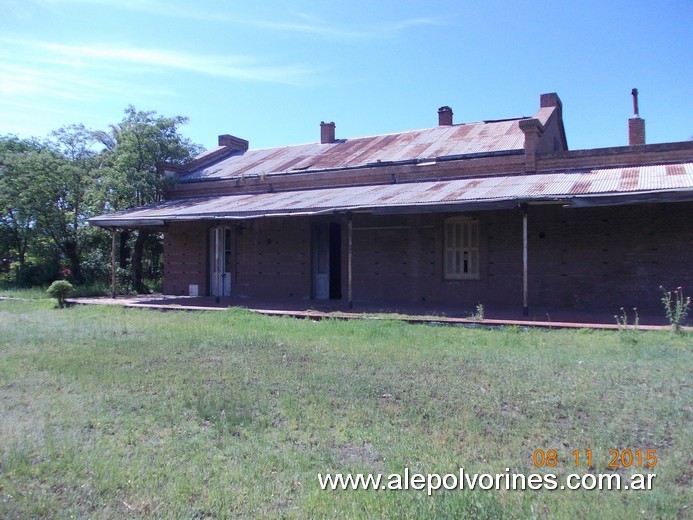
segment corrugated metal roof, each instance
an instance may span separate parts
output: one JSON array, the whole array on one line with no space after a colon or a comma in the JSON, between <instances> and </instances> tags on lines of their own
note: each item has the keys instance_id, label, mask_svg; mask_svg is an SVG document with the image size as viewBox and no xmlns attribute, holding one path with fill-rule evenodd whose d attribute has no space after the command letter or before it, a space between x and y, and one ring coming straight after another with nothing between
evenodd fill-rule
<instances>
[{"instance_id":1,"label":"corrugated metal roof","mask_svg":"<svg viewBox=\"0 0 693 520\"><path fill-rule=\"evenodd\" d=\"M341 211L417 208L424 212L428 206L451 206L462 207L466 204L508 201L526 202L552 200L572 201L581 197L613 196L625 198L634 194L661 193L683 191L693 196L693 162L684 164L602 169L474 178L392 184L312 189L270 193L242 194L170 200L147 207L93 218L89 221L95 225L109 226L155 223L176 220L188 221L221 218L234 219L278 215L302 215Z\"/></svg>"},{"instance_id":2,"label":"corrugated metal roof","mask_svg":"<svg viewBox=\"0 0 693 520\"><path fill-rule=\"evenodd\" d=\"M194 181L204 179L225 179L243 176L260 176L295 171L318 170L337 168L352 168L379 162L413 161L463 155L516 151L524 150L524 135L518 124L519 119L494 121L435 127L426 129L399 133L340 140L327 144L316 143L259 150L238 151L212 164L195 169L181 176L182 181Z\"/></svg>"}]
</instances>

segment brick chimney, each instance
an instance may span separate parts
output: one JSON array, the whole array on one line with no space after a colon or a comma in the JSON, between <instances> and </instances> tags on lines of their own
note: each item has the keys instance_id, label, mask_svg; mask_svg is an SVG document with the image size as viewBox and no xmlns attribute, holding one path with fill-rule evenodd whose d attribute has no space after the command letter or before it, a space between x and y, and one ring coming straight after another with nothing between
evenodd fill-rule
<instances>
[{"instance_id":1,"label":"brick chimney","mask_svg":"<svg viewBox=\"0 0 693 520\"><path fill-rule=\"evenodd\" d=\"M525 140L524 144L525 152L525 168L527 172L532 172L536 171L536 156L539 139L544 131L543 126L539 120L535 118L519 119L519 126L524 134Z\"/></svg>"},{"instance_id":2,"label":"brick chimney","mask_svg":"<svg viewBox=\"0 0 693 520\"><path fill-rule=\"evenodd\" d=\"M633 88L631 93L633 98L634 117L628 120L629 146L645 145L645 120L639 117L638 96L638 92L637 88Z\"/></svg>"},{"instance_id":3,"label":"brick chimney","mask_svg":"<svg viewBox=\"0 0 693 520\"><path fill-rule=\"evenodd\" d=\"M320 123L321 133L321 144L335 143L335 123L333 122L325 123L324 121Z\"/></svg>"},{"instance_id":4,"label":"brick chimney","mask_svg":"<svg viewBox=\"0 0 693 520\"><path fill-rule=\"evenodd\" d=\"M548 93L542 93L540 96L540 109L545 108L555 108L554 112L557 116L558 128L560 135L559 137L553 139L553 151L555 152L568 150L568 147L563 120L562 109L562 103L557 93L553 92ZM550 149L548 143L544 143L544 147L543 151L546 152Z\"/></svg>"},{"instance_id":5,"label":"brick chimney","mask_svg":"<svg viewBox=\"0 0 693 520\"><path fill-rule=\"evenodd\" d=\"M248 141L234 136L229 134L218 135L218 145L237 150L242 151L248 150L249 145Z\"/></svg>"},{"instance_id":6,"label":"brick chimney","mask_svg":"<svg viewBox=\"0 0 693 520\"><path fill-rule=\"evenodd\" d=\"M562 103L556 92L552 93L545 93L540 95L540 108L551 107L557 107L562 111Z\"/></svg>"},{"instance_id":7,"label":"brick chimney","mask_svg":"<svg viewBox=\"0 0 693 520\"><path fill-rule=\"evenodd\" d=\"M449 126L453 125L453 113L452 109L448 106L443 106L438 109L439 126Z\"/></svg>"}]
</instances>

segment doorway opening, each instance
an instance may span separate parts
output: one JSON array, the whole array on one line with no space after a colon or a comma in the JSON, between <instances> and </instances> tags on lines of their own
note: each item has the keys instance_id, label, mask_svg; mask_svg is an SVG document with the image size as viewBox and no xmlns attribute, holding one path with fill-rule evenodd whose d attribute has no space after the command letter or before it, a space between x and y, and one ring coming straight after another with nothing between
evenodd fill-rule
<instances>
[{"instance_id":1,"label":"doorway opening","mask_svg":"<svg viewBox=\"0 0 693 520\"><path fill-rule=\"evenodd\" d=\"M209 263L210 267L209 271L210 275L209 280L209 294L213 296L231 296L231 281L232 257L232 237L231 228L224 226L218 226L210 229L209 241L210 245Z\"/></svg>"},{"instance_id":2,"label":"doorway opening","mask_svg":"<svg viewBox=\"0 0 693 520\"><path fill-rule=\"evenodd\" d=\"M312 225L312 239L313 299L341 299L341 225L337 223L317 223Z\"/></svg>"}]
</instances>

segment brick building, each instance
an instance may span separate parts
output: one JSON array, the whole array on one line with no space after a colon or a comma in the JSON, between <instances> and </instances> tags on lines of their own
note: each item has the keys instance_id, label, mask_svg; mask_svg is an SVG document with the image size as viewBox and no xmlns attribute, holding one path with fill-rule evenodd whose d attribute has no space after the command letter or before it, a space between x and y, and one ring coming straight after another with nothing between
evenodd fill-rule
<instances>
[{"instance_id":1,"label":"brick building","mask_svg":"<svg viewBox=\"0 0 693 520\"><path fill-rule=\"evenodd\" d=\"M162 167L162 174L172 181L164 203L93 218L89 223L111 229L147 228L164 231L165 294L193 294L285 300L340 300L346 303L414 304L473 309L475 305L548 306L588 308L659 307L660 287L693 287L693 142L645 144L645 126L637 111L637 93L633 91L635 114L628 124L629 146L569 151L562 118L562 103L556 94L542 94L535 116L454 125L450 107L440 107L438 126L421 130L351 139L338 139L334 123L320 123L320 143L250 151L247 141L228 135L219 136L219 146L202 154L184 168Z\"/></svg>"}]
</instances>

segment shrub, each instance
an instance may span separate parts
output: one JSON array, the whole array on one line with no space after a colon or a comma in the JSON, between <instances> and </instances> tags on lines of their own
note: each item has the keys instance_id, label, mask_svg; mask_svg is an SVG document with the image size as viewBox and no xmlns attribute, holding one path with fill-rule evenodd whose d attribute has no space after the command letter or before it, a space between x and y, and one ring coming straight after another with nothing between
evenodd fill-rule
<instances>
[{"instance_id":1,"label":"shrub","mask_svg":"<svg viewBox=\"0 0 693 520\"><path fill-rule=\"evenodd\" d=\"M65 280L55 280L47 290L48 295L56 299L60 308L64 308L66 305L66 298L70 296L73 292L73 287L71 283Z\"/></svg>"}]
</instances>

